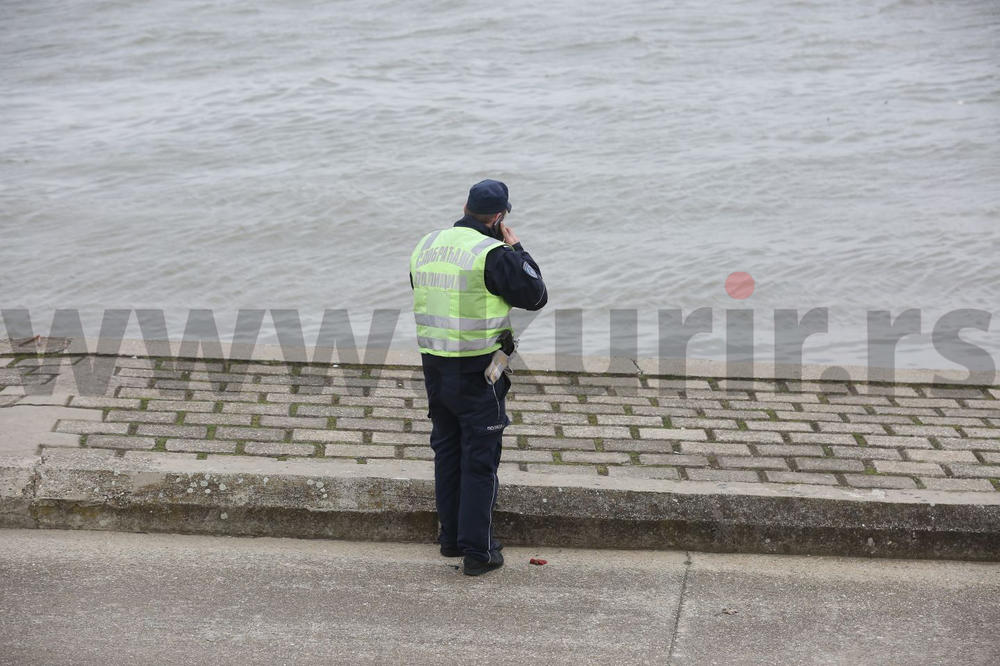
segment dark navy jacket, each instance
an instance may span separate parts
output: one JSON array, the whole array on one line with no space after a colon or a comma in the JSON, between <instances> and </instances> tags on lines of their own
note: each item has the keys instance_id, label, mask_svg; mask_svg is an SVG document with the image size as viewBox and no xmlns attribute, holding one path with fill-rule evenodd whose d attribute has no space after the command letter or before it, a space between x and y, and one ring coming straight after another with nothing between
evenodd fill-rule
<instances>
[{"instance_id":1,"label":"dark navy jacket","mask_svg":"<svg viewBox=\"0 0 1000 666\"><path fill-rule=\"evenodd\" d=\"M512 307L535 311L546 305L548 297L541 270L529 253L518 243L512 247L504 245L495 248L487 255L484 273L485 287L493 294L501 297ZM463 369L482 371L488 364L491 355L487 354L479 357L463 357ZM456 222L453 226L471 228L487 236L491 236L489 228L471 216L467 216ZM459 359L424 354L424 362L453 362ZM414 284L410 275L411 289Z\"/></svg>"}]
</instances>

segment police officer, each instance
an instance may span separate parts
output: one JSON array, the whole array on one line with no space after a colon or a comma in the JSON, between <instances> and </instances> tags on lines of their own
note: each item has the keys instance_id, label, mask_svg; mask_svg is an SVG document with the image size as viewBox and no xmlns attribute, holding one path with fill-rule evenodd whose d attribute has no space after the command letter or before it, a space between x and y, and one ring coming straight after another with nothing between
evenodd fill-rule
<instances>
[{"instance_id":1,"label":"police officer","mask_svg":"<svg viewBox=\"0 0 1000 666\"><path fill-rule=\"evenodd\" d=\"M513 306L536 311L547 303L547 292L538 265L523 248L513 230L502 222L511 209L505 183L486 179L471 187L462 218L450 228L429 232L418 243L410 259L410 277L414 298L414 312L432 423L430 443L434 452L436 503L440 525L439 541L441 554L450 557L464 556L464 574L478 576L503 565L501 545L493 539L492 515L498 492L497 468L500 463L502 431L509 424L504 399L511 385L506 373L491 385L484 373L500 344L497 340L512 330L508 314Z\"/></svg>"}]
</instances>

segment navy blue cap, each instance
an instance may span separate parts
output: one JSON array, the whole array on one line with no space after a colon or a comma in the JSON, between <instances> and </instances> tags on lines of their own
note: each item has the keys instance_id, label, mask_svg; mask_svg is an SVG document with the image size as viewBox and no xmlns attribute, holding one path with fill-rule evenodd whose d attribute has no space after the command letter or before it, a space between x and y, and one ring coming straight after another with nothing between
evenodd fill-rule
<instances>
[{"instance_id":1,"label":"navy blue cap","mask_svg":"<svg viewBox=\"0 0 1000 666\"><path fill-rule=\"evenodd\" d=\"M505 211L510 212L512 208L508 200L508 188L503 182L487 179L473 185L469 192L466 206L470 212L478 214L491 214Z\"/></svg>"}]
</instances>

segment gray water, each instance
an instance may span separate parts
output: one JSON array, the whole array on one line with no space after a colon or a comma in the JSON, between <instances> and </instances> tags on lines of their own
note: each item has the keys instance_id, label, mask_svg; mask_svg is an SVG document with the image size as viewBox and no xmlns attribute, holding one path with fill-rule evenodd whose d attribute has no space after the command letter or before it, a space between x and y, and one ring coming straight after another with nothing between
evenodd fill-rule
<instances>
[{"instance_id":1,"label":"gray water","mask_svg":"<svg viewBox=\"0 0 1000 666\"><path fill-rule=\"evenodd\" d=\"M240 307L299 309L307 337L315 336L324 308L349 308L362 340L373 308L410 308L406 260L420 235L458 219L468 186L486 176L507 181L515 211L507 220L539 262L550 291L549 311L524 331L523 350L551 352L555 308L585 308L585 351L608 353L608 308L638 309L640 355L656 354L656 309L713 307L716 333L694 340L693 356L720 358L726 308L754 308L760 358L769 355L773 309L829 307L830 332L808 340L806 362L864 363L867 310L921 308L923 334L903 339L900 366L951 367L931 346L929 333L940 315L960 307L1000 314L1000 46L1000 6L993 0L894 0L575 3L421 1L263 2L172 0L165 2L3 0L0 9L0 307L27 307L43 334L54 308L80 308L93 334L105 308L165 308L178 337L189 308L214 308L224 332ZM722 285L731 271L748 271L758 282L747 301L731 300ZM1000 316L987 331L968 330L964 337L1000 357ZM403 314L395 340L400 348L412 346L412 320Z\"/></svg>"}]
</instances>

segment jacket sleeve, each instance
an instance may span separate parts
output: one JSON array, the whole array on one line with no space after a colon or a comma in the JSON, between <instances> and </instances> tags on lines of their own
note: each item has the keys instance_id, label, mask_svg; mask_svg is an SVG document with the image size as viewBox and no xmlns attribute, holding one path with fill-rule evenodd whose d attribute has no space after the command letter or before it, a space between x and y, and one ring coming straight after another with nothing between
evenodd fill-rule
<instances>
[{"instance_id":1,"label":"jacket sleeve","mask_svg":"<svg viewBox=\"0 0 1000 666\"><path fill-rule=\"evenodd\" d=\"M514 246L500 246L491 251L487 256L484 275L486 288L493 294L501 297L514 307L530 310L538 310L546 305L548 296L540 268L527 251L519 243Z\"/></svg>"}]
</instances>

